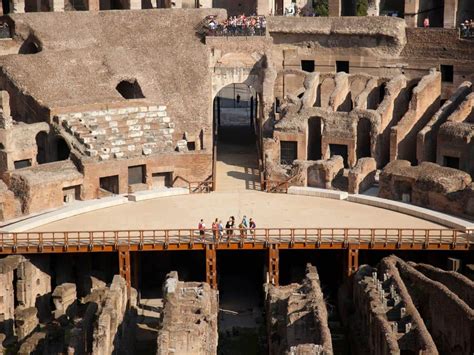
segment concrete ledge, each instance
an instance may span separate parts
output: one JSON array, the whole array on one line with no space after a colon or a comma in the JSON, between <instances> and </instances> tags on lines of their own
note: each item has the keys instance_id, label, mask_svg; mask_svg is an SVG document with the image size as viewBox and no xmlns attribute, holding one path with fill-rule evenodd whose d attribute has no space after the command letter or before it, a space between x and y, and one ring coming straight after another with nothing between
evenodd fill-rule
<instances>
[{"instance_id":1,"label":"concrete ledge","mask_svg":"<svg viewBox=\"0 0 474 355\"><path fill-rule=\"evenodd\" d=\"M288 194L299 195L303 195L316 197L333 199L340 200L344 200L348 198L348 193L343 191L331 190L326 189L309 187L292 186L288 188Z\"/></svg>"},{"instance_id":2,"label":"concrete ledge","mask_svg":"<svg viewBox=\"0 0 474 355\"><path fill-rule=\"evenodd\" d=\"M161 189L147 190L141 191L128 195L128 200L131 201L136 202L163 197L170 196L184 195L189 194L189 189L185 188L159 188Z\"/></svg>"},{"instance_id":3,"label":"concrete ledge","mask_svg":"<svg viewBox=\"0 0 474 355\"><path fill-rule=\"evenodd\" d=\"M440 212L417 206L397 201L385 199L377 197L364 195L355 194L353 195L349 195L348 200L350 202L358 203L372 206L391 210L416 217L427 220L449 227L465 231L470 230L474 230L474 223L463 219L445 214Z\"/></svg>"},{"instance_id":4,"label":"concrete ledge","mask_svg":"<svg viewBox=\"0 0 474 355\"><path fill-rule=\"evenodd\" d=\"M63 219L100 209L111 207L128 203L128 197L120 195L100 199L84 201L79 201L72 204L56 210L25 219L19 222L4 226L0 230L0 232L22 232L50 223Z\"/></svg>"}]
</instances>

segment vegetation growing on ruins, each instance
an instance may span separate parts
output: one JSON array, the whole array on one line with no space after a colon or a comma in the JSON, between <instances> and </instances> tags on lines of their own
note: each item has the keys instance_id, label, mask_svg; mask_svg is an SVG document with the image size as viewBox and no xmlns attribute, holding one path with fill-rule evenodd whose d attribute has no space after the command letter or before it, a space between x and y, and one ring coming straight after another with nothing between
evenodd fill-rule
<instances>
[{"instance_id":1,"label":"vegetation growing on ruins","mask_svg":"<svg viewBox=\"0 0 474 355\"><path fill-rule=\"evenodd\" d=\"M315 8L315 13L320 16L329 16L328 0L316 0L315 3L314 10Z\"/></svg>"},{"instance_id":2,"label":"vegetation growing on ruins","mask_svg":"<svg viewBox=\"0 0 474 355\"><path fill-rule=\"evenodd\" d=\"M357 1L356 10L356 15L359 16L367 16L368 12L368 0L359 0Z\"/></svg>"}]
</instances>

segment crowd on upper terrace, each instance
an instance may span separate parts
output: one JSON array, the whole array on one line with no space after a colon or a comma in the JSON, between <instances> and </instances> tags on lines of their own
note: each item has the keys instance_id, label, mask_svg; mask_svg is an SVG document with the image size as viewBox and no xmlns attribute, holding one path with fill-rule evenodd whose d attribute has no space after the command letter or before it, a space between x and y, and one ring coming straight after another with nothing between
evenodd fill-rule
<instances>
[{"instance_id":1,"label":"crowd on upper terrace","mask_svg":"<svg viewBox=\"0 0 474 355\"><path fill-rule=\"evenodd\" d=\"M210 36L255 36L253 35L262 36L266 34L266 18L263 16L246 16L243 14L238 16L232 16L225 20L220 22L213 16L209 16L207 19L206 28L206 34Z\"/></svg>"},{"instance_id":2,"label":"crowd on upper terrace","mask_svg":"<svg viewBox=\"0 0 474 355\"><path fill-rule=\"evenodd\" d=\"M460 31L461 37L466 38L474 38L474 20L472 19L468 20L463 21L460 26Z\"/></svg>"}]
</instances>

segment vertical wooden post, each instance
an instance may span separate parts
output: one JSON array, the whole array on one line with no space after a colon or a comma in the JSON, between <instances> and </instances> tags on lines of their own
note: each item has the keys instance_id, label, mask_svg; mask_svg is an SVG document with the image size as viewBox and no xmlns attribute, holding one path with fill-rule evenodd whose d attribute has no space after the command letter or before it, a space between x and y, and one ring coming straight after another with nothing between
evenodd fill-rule
<instances>
[{"instance_id":1,"label":"vertical wooden post","mask_svg":"<svg viewBox=\"0 0 474 355\"><path fill-rule=\"evenodd\" d=\"M133 255L133 279L132 286L138 290L140 281L139 280L139 258L140 254L139 252L135 252Z\"/></svg>"},{"instance_id":2,"label":"vertical wooden post","mask_svg":"<svg viewBox=\"0 0 474 355\"><path fill-rule=\"evenodd\" d=\"M270 244L268 251L268 255L269 257L268 262L269 282L274 285L277 286L279 285L279 253L278 244Z\"/></svg>"},{"instance_id":3,"label":"vertical wooden post","mask_svg":"<svg viewBox=\"0 0 474 355\"><path fill-rule=\"evenodd\" d=\"M207 243L205 253L206 251L206 282L210 285L212 289L217 289L217 261L215 245L213 244L208 244Z\"/></svg>"},{"instance_id":4,"label":"vertical wooden post","mask_svg":"<svg viewBox=\"0 0 474 355\"><path fill-rule=\"evenodd\" d=\"M359 264L359 249L348 248L347 250L348 254L347 265L347 272L345 276L349 277L358 270Z\"/></svg>"},{"instance_id":5,"label":"vertical wooden post","mask_svg":"<svg viewBox=\"0 0 474 355\"><path fill-rule=\"evenodd\" d=\"M118 248L119 266L119 273L125 280L127 284L129 298L130 297L131 279L130 253L128 246L121 246Z\"/></svg>"}]
</instances>

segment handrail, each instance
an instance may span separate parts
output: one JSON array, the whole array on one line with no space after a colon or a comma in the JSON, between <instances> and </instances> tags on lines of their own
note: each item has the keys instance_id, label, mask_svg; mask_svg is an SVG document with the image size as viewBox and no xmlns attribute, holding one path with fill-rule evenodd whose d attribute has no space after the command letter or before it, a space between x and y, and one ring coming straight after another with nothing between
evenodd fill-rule
<instances>
[{"instance_id":1,"label":"handrail","mask_svg":"<svg viewBox=\"0 0 474 355\"><path fill-rule=\"evenodd\" d=\"M268 179L264 180L265 184L265 191L268 192L279 192L281 187L284 187L283 191L286 193L288 192L289 185L292 180L298 176L298 174L296 174L283 181L279 180L274 180Z\"/></svg>"},{"instance_id":2,"label":"handrail","mask_svg":"<svg viewBox=\"0 0 474 355\"><path fill-rule=\"evenodd\" d=\"M0 233L0 254L29 253L42 253L54 251L77 251L82 250L91 251L116 250L121 246L133 246L139 250L146 246L167 246L171 244L188 244L191 249L194 244L225 243L242 245L246 243L265 245L286 243L290 248L297 243L303 246L310 245L318 248L323 244L337 249L358 248L381 248L398 249L403 247L407 248L430 249L439 249L442 245L446 249L460 248L467 250L474 250L474 231L461 231L454 229L347 228L287 228L242 228L224 229L221 235L216 231L209 229L202 236L198 229L160 229L154 230L82 231L34 232Z\"/></svg>"},{"instance_id":3,"label":"handrail","mask_svg":"<svg viewBox=\"0 0 474 355\"><path fill-rule=\"evenodd\" d=\"M190 181L178 175L179 176L176 176L172 183L173 188L174 187L176 182L180 180L187 184L187 187L190 193L196 193L209 192L213 191L213 187L214 185L212 179L212 175L211 175L203 181Z\"/></svg>"}]
</instances>

